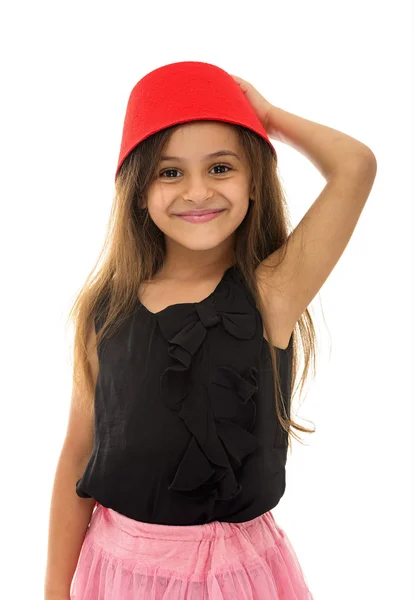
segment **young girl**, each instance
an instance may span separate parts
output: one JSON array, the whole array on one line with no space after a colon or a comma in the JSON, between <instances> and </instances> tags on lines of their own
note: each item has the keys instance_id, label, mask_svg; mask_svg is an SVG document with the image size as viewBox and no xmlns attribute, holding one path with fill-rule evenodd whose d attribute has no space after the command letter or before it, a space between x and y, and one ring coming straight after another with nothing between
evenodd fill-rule
<instances>
[{"instance_id":1,"label":"young girl","mask_svg":"<svg viewBox=\"0 0 414 600\"><path fill-rule=\"evenodd\" d=\"M45 599L102 600L309 600L313 599L290 540L271 514L285 492L285 465L293 429L312 433L291 419L291 393L296 377L297 332L302 337L306 370L314 347L314 328L307 308L344 251L370 192L376 174L376 158L366 145L340 132L290 114L270 104L250 84L216 66L198 61L168 64L147 74L132 90L127 107L115 181L116 195L105 259L97 275L86 283L73 309L76 314L74 388L67 432L56 476L51 507L48 559L45 586ZM269 137L288 143L308 156L325 177L327 185L294 231L289 233L287 209L277 174L277 156Z\"/></svg>"}]
</instances>

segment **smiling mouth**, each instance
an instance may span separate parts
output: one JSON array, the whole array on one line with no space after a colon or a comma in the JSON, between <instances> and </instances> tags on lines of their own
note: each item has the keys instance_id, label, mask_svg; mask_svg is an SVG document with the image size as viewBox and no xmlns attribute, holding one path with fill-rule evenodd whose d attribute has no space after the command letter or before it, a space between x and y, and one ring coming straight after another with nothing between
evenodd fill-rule
<instances>
[{"instance_id":1,"label":"smiling mouth","mask_svg":"<svg viewBox=\"0 0 414 600\"><path fill-rule=\"evenodd\" d=\"M225 209L205 209L207 210L194 211L190 211L181 213L177 213L177 216L197 216L205 214L209 214L217 212L220 212Z\"/></svg>"},{"instance_id":2,"label":"smiling mouth","mask_svg":"<svg viewBox=\"0 0 414 600\"><path fill-rule=\"evenodd\" d=\"M186 221L196 223L201 223L206 222L218 217L226 209L220 209L222 210L203 212L204 213L181 214L175 215Z\"/></svg>"}]
</instances>

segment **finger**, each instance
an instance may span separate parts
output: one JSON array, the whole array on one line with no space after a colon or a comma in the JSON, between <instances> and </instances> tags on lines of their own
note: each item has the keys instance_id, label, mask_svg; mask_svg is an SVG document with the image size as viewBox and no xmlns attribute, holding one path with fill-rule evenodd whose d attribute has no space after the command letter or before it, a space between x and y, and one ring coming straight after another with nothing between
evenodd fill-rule
<instances>
[{"instance_id":1,"label":"finger","mask_svg":"<svg viewBox=\"0 0 414 600\"><path fill-rule=\"evenodd\" d=\"M231 75L239 86L241 90L245 93L247 93L249 89L249 87L248 83L244 80L236 76Z\"/></svg>"}]
</instances>

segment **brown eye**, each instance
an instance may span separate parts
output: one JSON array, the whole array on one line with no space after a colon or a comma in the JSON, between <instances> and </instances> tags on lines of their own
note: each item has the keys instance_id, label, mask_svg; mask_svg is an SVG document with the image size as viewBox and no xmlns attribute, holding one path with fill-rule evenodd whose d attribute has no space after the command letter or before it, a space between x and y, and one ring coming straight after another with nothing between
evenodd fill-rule
<instances>
[{"instance_id":1,"label":"brown eye","mask_svg":"<svg viewBox=\"0 0 414 600\"><path fill-rule=\"evenodd\" d=\"M160 173L161 178L164 174L169 173L173 171L177 171L177 169L168 169ZM166 177L169 178L171 177Z\"/></svg>"},{"instance_id":2,"label":"brown eye","mask_svg":"<svg viewBox=\"0 0 414 600\"><path fill-rule=\"evenodd\" d=\"M160 173L160 177L163 178L168 178L173 179L178 177L171 177L163 176L167 173L176 172L178 172L178 169L172 168L168 168L170 169L166 169ZM212 169L215 169L219 167L223 167L228 170L233 170L228 165L220 164L212 166ZM229 171L227 171L220 173L215 173L219 175L227 173Z\"/></svg>"},{"instance_id":3,"label":"brown eye","mask_svg":"<svg viewBox=\"0 0 414 600\"><path fill-rule=\"evenodd\" d=\"M217 167L224 167L226 169L231 170L231 167L227 167L229 166L222 164L218 164L220 165L214 165L216 166L212 167L213 169Z\"/></svg>"}]
</instances>

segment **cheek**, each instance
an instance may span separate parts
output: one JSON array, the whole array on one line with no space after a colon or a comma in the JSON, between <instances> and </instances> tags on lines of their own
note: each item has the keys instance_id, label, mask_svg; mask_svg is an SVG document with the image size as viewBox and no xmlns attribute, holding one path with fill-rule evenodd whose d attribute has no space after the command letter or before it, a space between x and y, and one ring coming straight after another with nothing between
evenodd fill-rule
<instances>
[{"instance_id":1,"label":"cheek","mask_svg":"<svg viewBox=\"0 0 414 600\"><path fill-rule=\"evenodd\" d=\"M168 220L171 210L170 202L168 200L165 196L161 197L158 193L148 197L148 202L147 204L149 215L156 223L161 222Z\"/></svg>"},{"instance_id":2,"label":"cheek","mask_svg":"<svg viewBox=\"0 0 414 600\"><path fill-rule=\"evenodd\" d=\"M247 213L249 208L249 203L248 201L246 202L241 202L236 204L232 206L232 212L235 218L239 218L241 222L243 220Z\"/></svg>"},{"instance_id":3,"label":"cheek","mask_svg":"<svg viewBox=\"0 0 414 600\"><path fill-rule=\"evenodd\" d=\"M169 218L167 214L162 210L158 207L153 207L149 206L148 208L149 216L158 228L164 231L168 225Z\"/></svg>"}]
</instances>

